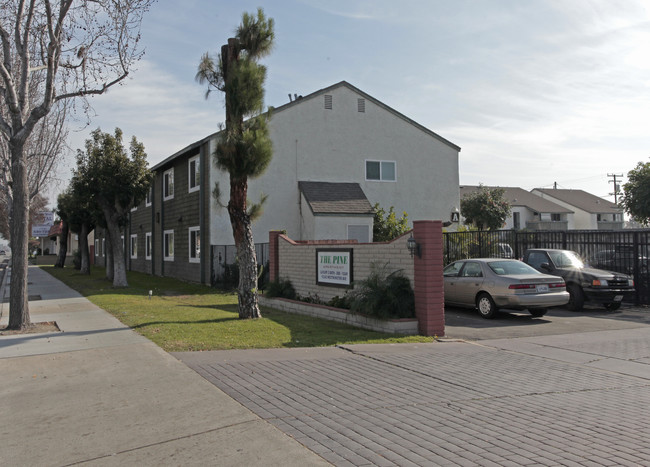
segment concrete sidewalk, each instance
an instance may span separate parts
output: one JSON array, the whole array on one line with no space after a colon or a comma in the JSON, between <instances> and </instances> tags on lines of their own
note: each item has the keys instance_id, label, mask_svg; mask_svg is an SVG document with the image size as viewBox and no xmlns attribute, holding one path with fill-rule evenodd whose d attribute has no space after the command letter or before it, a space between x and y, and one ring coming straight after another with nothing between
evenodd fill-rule
<instances>
[{"instance_id":1,"label":"concrete sidewalk","mask_svg":"<svg viewBox=\"0 0 650 467\"><path fill-rule=\"evenodd\" d=\"M29 267L30 311L32 322L55 321L62 331L55 333L0 336L0 440L0 465L71 465L88 463L94 465L329 465L326 461L244 407L166 352L37 267ZM0 288L0 327L7 326L10 270Z\"/></svg>"}]
</instances>

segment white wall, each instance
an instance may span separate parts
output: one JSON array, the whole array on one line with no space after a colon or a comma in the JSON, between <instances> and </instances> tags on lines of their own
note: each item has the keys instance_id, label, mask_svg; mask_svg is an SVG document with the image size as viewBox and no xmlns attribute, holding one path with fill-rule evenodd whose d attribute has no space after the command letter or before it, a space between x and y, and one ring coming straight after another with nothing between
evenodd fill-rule
<instances>
[{"instance_id":1,"label":"white wall","mask_svg":"<svg viewBox=\"0 0 650 467\"><path fill-rule=\"evenodd\" d=\"M274 153L273 158L265 174L258 179L249 181L249 198L256 202L262 192L269 195L262 217L254 223L254 237L256 242L267 242L269 230L286 230L289 237L296 239L309 239L300 218L301 211L298 181L358 182L372 205L378 203L386 209L393 205L398 216L406 210L410 221L436 219L449 220L450 212L455 208L459 210L459 189L458 150L366 98L364 114L357 111L357 99L363 97L344 85L327 92L332 96L332 110L325 109L323 94L306 98L273 114L269 125ZM396 161L396 182L365 181L365 163L366 159ZM211 240L213 244L233 243L231 231L227 236L220 220L212 219ZM213 179L221 182L224 195L228 194L228 175L213 173ZM222 209L215 214L227 218L227 211Z\"/></svg>"}]
</instances>

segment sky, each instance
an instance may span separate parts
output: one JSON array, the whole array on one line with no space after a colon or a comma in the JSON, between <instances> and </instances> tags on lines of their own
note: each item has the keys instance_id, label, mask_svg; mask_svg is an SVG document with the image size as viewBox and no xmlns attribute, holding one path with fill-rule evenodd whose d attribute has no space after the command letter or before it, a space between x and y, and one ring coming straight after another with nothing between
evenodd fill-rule
<instances>
[{"instance_id":1,"label":"sky","mask_svg":"<svg viewBox=\"0 0 650 467\"><path fill-rule=\"evenodd\" d=\"M344 80L461 147L459 161L460 185L517 186L528 190L538 187L581 189L613 201L610 173L624 176L640 162L647 162L650 152L650 0L400 0L322 0L250 1L214 0L159 0L143 20L142 43L147 51L127 82L92 100L93 112L88 126L83 128L83 118L70 124L69 146L78 150L95 127L108 132L119 126L127 139L133 134L143 143L151 166L190 144L218 130L224 118L223 98L216 93L205 99L206 88L195 81L197 66L203 53L216 54L241 21L242 11L254 12L259 5L275 22L275 48L262 62L268 67L265 105L277 107L289 101L288 94L306 95ZM72 153L59 170L59 177L65 182L75 161Z\"/></svg>"}]
</instances>

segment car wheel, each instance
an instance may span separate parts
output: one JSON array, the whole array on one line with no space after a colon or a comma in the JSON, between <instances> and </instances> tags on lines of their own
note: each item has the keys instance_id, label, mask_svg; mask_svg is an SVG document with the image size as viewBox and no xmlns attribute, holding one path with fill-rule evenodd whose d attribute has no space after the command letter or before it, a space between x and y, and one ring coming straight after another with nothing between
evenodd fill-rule
<instances>
[{"instance_id":1,"label":"car wheel","mask_svg":"<svg viewBox=\"0 0 650 467\"><path fill-rule=\"evenodd\" d=\"M476 306L479 312L483 318L489 319L493 318L497 310L496 306L493 300L488 293L481 293L477 298L476 302Z\"/></svg>"},{"instance_id":2,"label":"car wheel","mask_svg":"<svg viewBox=\"0 0 650 467\"><path fill-rule=\"evenodd\" d=\"M544 316L547 312L548 310L544 308L538 308L536 309L529 309L529 313L534 317L540 317Z\"/></svg>"},{"instance_id":3,"label":"car wheel","mask_svg":"<svg viewBox=\"0 0 650 467\"><path fill-rule=\"evenodd\" d=\"M604 307L609 311L615 311L619 309L621 305L621 303L619 302L611 302L613 303L608 303L604 304Z\"/></svg>"},{"instance_id":4,"label":"car wheel","mask_svg":"<svg viewBox=\"0 0 650 467\"><path fill-rule=\"evenodd\" d=\"M579 311L583 309L584 303L584 298L582 290L580 286L576 284L569 284L567 287L570 297L568 302L567 307L570 311Z\"/></svg>"}]
</instances>

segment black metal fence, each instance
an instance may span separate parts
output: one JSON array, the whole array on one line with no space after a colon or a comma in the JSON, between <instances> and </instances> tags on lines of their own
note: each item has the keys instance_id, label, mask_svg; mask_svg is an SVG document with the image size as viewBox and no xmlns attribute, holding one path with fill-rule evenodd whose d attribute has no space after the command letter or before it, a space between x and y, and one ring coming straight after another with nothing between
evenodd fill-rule
<instances>
[{"instance_id":1,"label":"black metal fence","mask_svg":"<svg viewBox=\"0 0 650 467\"><path fill-rule=\"evenodd\" d=\"M561 231L537 231L533 232L523 231L501 230L499 231L482 231L448 232L444 233L444 259L445 265L460 259L484 257L500 257L521 259L525 250L531 248L552 248L573 250L579 254L589 266L629 274L635 278L636 298L637 304L650 304L650 275L649 271L650 249L650 230L590 231L575 230Z\"/></svg>"},{"instance_id":2,"label":"black metal fence","mask_svg":"<svg viewBox=\"0 0 650 467\"><path fill-rule=\"evenodd\" d=\"M239 275L239 271L237 261L237 254L235 245L211 245L211 285L222 288L231 288L237 286ZM264 280L268 276L269 248L269 242L265 243L256 243L255 245L258 268L262 273L263 277L259 278Z\"/></svg>"}]
</instances>

